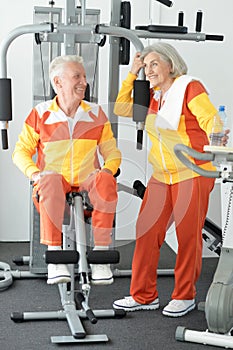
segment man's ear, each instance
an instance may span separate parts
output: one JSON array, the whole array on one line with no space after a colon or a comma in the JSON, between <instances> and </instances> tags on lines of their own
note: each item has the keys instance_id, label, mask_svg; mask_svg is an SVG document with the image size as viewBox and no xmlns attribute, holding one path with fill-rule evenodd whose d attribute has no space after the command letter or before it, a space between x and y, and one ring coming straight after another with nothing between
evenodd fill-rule
<instances>
[{"instance_id":1,"label":"man's ear","mask_svg":"<svg viewBox=\"0 0 233 350\"><path fill-rule=\"evenodd\" d=\"M57 88L61 88L62 86L61 78L59 76L55 76L53 82L54 80L54 83Z\"/></svg>"}]
</instances>

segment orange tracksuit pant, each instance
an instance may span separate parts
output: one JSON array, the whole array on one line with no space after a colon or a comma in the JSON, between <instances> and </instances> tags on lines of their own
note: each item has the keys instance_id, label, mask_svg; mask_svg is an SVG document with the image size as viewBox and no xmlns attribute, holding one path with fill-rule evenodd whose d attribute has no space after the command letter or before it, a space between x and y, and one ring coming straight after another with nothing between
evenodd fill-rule
<instances>
[{"instance_id":1,"label":"orange tracksuit pant","mask_svg":"<svg viewBox=\"0 0 233 350\"><path fill-rule=\"evenodd\" d=\"M58 246L62 244L62 229L65 207L66 193L70 192L73 189L70 184L66 182L62 175L53 173L42 176L38 183L34 188L33 193L33 200L36 207L40 214L40 243L53 246ZM89 176L87 180L79 187L79 190L87 190L89 195L90 200L93 206L92 221L93 232L95 245L109 245L111 242L111 235L117 202L117 187L115 178L110 174L104 171L100 171ZM37 192L39 196L39 203L36 197Z\"/></svg>"},{"instance_id":2,"label":"orange tracksuit pant","mask_svg":"<svg viewBox=\"0 0 233 350\"><path fill-rule=\"evenodd\" d=\"M161 245L163 244L167 230L172 222L175 221L176 232L178 244L178 249L175 268L175 283L172 295L172 299L185 300L189 300L194 298L196 294L195 284L201 272L202 260L202 230L206 216L208 207L209 195L214 185L214 179L199 177L183 181L173 185L167 185L156 180L152 177L149 181L140 210L136 226L136 243L132 265L132 275L130 291L131 296L139 303L144 304L151 303L154 299L158 297L157 284L157 271Z\"/></svg>"}]
</instances>

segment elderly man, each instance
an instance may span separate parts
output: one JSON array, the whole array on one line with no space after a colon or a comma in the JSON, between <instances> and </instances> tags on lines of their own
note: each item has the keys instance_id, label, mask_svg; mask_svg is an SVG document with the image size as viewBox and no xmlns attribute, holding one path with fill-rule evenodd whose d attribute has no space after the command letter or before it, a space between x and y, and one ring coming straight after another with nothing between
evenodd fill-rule
<instances>
[{"instance_id":1,"label":"elderly man","mask_svg":"<svg viewBox=\"0 0 233 350\"><path fill-rule=\"evenodd\" d=\"M95 249L106 250L111 242L111 235L117 200L117 188L114 176L121 162L121 155L112 132L111 125L100 105L83 101L87 84L85 71L82 57L75 55L58 56L50 63L50 80L56 95L54 99L40 103L32 109L25 121L13 153L13 161L20 170L34 182L33 195L33 201L40 214L40 243L48 246L48 250L62 250L62 226L66 194L73 189L87 190L93 207L92 220ZM70 272L65 264L48 264L48 284L70 282ZM113 276L109 264L91 266L93 284L109 284L113 282ZM36 163L32 158L37 153Z\"/></svg>"}]
</instances>

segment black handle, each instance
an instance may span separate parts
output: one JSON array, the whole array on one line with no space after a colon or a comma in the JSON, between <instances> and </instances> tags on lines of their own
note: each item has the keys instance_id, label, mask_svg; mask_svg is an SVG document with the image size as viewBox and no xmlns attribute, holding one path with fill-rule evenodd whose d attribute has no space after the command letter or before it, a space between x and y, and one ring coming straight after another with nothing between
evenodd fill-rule
<instances>
[{"instance_id":1,"label":"black handle","mask_svg":"<svg viewBox=\"0 0 233 350\"><path fill-rule=\"evenodd\" d=\"M206 40L215 41L222 41L224 40L224 36L222 35L214 35L206 34Z\"/></svg>"},{"instance_id":2,"label":"black handle","mask_svg":"<svg viewBox=\"0 0 233 350\"><path fill-rule=\"evenodd\" d=\"M133 121L135 121L139 126L139 124L144 125L148 109L150 102L150 84L148 80L135 80L134 82L133 97ZM140 150L142 149L143 131L143 127L139 128L138 126L137 135L137 149Z\"/></svg>"},{"instance_id":3,"label":"black handle","mask_svg":"<svg viewBox=\"0 0 233 350\"><path fill-rule=\"evenodd\" d=\"M197 13L196 20L196 32L201 32L202 24L202 18L203 14L201 10L200 9Z\"/></svg>"},{"instance_id":4,"label":"black handle","mask_svg":"<svg viewBox=\"0 0 233 350\"><path fill-rule=\"evenodd\" d=\"M178 26L183 26L184 22L184 14L181 10L178 14Z\"/></svg>"},{"instance_id":5,"label":"black handle","mask_svg":"<svg viewBox=\"0 0 233 350\"><path fill-rule=\"evenodd\" d=\"M143 140L143 130L137 130L137 148L138 150L142 150Z\"/></svg>"},{"instance_id":6,"label":"black handle","mask_svg":"<svg viewBox=\"0 0 233 350\"><path fill-rule=\"evenodd\" d=\"M86 315L88 319L89 319L92 324L96 324L97 323L97 319L94 314L92 310L90 309L89 308L86 312Z\"/></svg>"},{"instance_id":7,"label":"black handle","mask_svg":"<svg viewBox=\"0 0 233 350\"><path fill-rule=\"evenodd\" d=\"M12 102L11 83L11 79L5 78L0 78L0 97L1 101L0 106L0 121L4 123L1 124L3 124L1 133L2 141L2 148L4 149L8 149L8 144L7 127L6 129L7 122L12 120Z\"/></svg>"},{"instance_id":8,"label":"black handle","mask_svg":"<svg viewBox=\"0 0 233 350\"><path fill-rule=\"evenodd\" d=\"M1 130L2 144L2 149L8 149L8 140L7 129L3 129Z\"/></svg>"},{"instance_id":9,"label":"black handle","mask_svg":"<svg viewBox=\"0 0 233 350\"><path fill-rule=\"evenodd\" d=\"M87 318L89 319L92 324L96 324L97 323L97 319L94 314L92 310L91 310L87 304L86 305L82 304L85 302L85 298L83 294L80 292L79 291L76 295L76 301L79 305L79 306L84 308L85 309Z\"/></svg>"}]
</instances>

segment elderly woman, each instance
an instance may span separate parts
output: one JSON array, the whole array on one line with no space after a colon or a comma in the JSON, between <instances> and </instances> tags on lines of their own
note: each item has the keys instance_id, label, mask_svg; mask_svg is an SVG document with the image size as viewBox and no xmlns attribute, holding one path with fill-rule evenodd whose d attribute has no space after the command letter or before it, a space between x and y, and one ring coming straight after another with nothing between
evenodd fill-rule
<instances>
[{"instance_id":1,"label":"elderly woman","mask_svg":"<svg viewBox=\"0 0 233 350\"><path fill-rule=\"evenodd\" d=\"M173 317L182 316L195 308L196 284L201 271L202 259L202 230L207 213L209 196L214 184L214 179L202 177L184 166L176 157L173 150L175 144L182 143L193 148L199 152L203 152L203 146L208 144L214 117L217 111L209 99L207 91L201 82L187 74L187 67L184 61L174 47L166 43L159 42L145 48L143 52L136 54L131 70L123 83L115 104L114 112L118 115L125 116L132 116L132 97L133 83L140 69L144 67L146 76L150 83L150 104L146 120L146 130L151 142L149 161L152 165L153 172L148 184L142 203L136 226L136 243L132 265L132 276L129 296L114 302L113 306L127 311L142 310L153 310L159 308L159 302L157 286L157 270L161 247L164 241L166 232L171 223L175 222L178 247L175 269L175 282L170 303L161 311L164 315ZM212 162L192 160L204 169L213 170Z\"/></svg>"}]
</instances>

